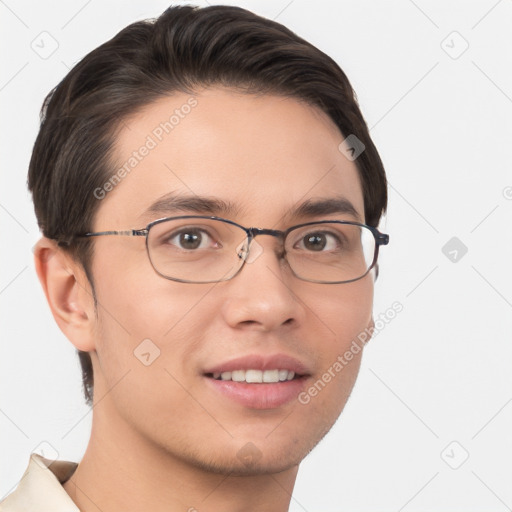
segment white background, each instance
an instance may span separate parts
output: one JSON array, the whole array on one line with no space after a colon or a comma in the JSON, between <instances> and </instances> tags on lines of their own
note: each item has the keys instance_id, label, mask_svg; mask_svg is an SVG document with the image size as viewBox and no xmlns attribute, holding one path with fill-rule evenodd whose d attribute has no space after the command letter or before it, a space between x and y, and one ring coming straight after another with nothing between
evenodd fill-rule
<instances>
[{"instance_id":1,"label":"white background","mask_svg":"<svg viewBox=\"0 0 512 512\"><path fill-rule=\"evenodd\" d=\"M390 234L391 244L383 250L375 300L375 317L397 300L404 308L367 347L357 385L338 423L301 466L291 505L291 511L362 511L453 510L499 512L512 508L512 281L510 268L512 260L512 1L326 1L282 0L273 2L233 2L266 17L278 20L334 58L349 76L389 177L389 213L382 229ZM55 325L36 277L32 260L32 248L39 234L26 184L28 162L38 128L38 112L44 97L79 59L134 20L158 16L169 4L163 1L0 1L0 21L2 34L0 75L2 182L0 189L0 298L1 312L0 499L14 488L26 468L30 453L42 449L47 457L80 461L89 436L91 415L82 398L80 370L74 349ZM47 49L52 43L45 31L59 44L50 57L42 59L31 47L45 36ZM464 256L461 251L445 255L441 249L454 236L469 249Z\"/></svg>"}]
</instances>

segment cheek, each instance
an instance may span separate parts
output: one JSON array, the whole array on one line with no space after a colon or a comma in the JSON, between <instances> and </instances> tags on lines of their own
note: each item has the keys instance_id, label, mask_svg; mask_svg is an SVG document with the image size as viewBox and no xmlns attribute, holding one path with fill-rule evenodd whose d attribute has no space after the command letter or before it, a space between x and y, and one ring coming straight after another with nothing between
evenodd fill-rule
<instances>
[{"instance_id":1,"label":"cheek","mask_svg":"<svg viewBox=\"0 0 512 512\"><path fill-rule=\"evenodd\" d=\"M331 350L345 350L358 335L365 332L371 324L373 303L373 279L370 274L356 282L337 285L343 288L337 289L318 297L318 303L321 310L321 317L326 328L331 334L334 341L328 345Z\"/></svg>"},{"instance_id":2,"label":"cheek","mask_svg":"<svg viewBox=\"0 0 512 512\"><path fill-rule=\"evenodd\" d=\"M97 354L101 375L95 373L95 389L98 382L99 397L108 394L125 421L143 431L151 438L161 431L163 437L168 436L178 439L187 431L186 418L199 417L205 412L189 395L195 393L194 368L188 364L187 354L198 345L200 330L189 313L193 310L197 300L197 292L194 299L191 292L181 293L176 292L172 283L162 279L165 289L160 289L160 284L151 288L146 281L145 287L138 288L140 283L127 279L116 291L113 280L106 280L98 290ZM177 419L176 411L181 411Z\"/></svg>"},{"instance_id":3,"label":"cheek","mask_svg":"<svg viewBox=\"0 0 512 512\"><path fill-rule=\"evenodd\" d=\"M110 263L116 258L106 258L97 264L94 275L98 276L96 289L98 302L98 315L96 343L98 358L106 390L111 389L126 374L126 382L120 388L118 399L130 410L136 403L150 414L152 406L157 410L165 402L170 410L177 407L184 411L195 405L184 388L191 391L197 383L197 373L195 353L200 350L211 323L216 316L214 308L219 306L213 301L203 299L214 285L191 285L167 280L156 274L150 264L143 258L138 262L125 260L125 269L132 270L120 272L116 265Z\"/></svg>"},{"instance_id":4,"label":"cheek","mask_svg":"<svg viewBox=\"0 0 512 512\"><path fill-rule=\"evenodd\" d=\"M174 282L161 277L154 270L148 258L143 240L129 239L127 240L116 240L117 244L112 243L107 247L101 246L101 258L95 259L93 270L95 276L99 313L104 334L115 335L116 339L130 339L131 343L139 343L146 338L153 339L157 344L165 342L170 336L171 331L176 328L194 307L197 300L197 291L189 285Z\"/></svg>"},{"instance_id":5,"label":"cheek","mask_svg":"<svg viewBox=\"0 0 512 512\"><path fill-rule=\"evenodd\" d=\"M364 343L369 340L372 315L373 287L373 280L370 275L363 279L353 283L343 284L336 294L324 295L319 304L318 314L325 328L326 338L319 339L316 345L319 363L317 367L318 371L315 380L310 388L306 390L306 395L302 401L304 405L311 404L319 414L331 417L337 416L341 411L352 389L357 377L364 348Z\"/></svg>"},{"instance_id":6,"label":"cheek","mask_svg":"<svg viewBox=\"0 0 512 512\"><path fill-rule=\"evenodd\" d=\"M194 309L198 296L191 287L164 279L156 274L148 261L145 251L134 255L128 250L121 255L119 251L112 250L110 254L102 253L102 258L97 260L93 269L96 284L95 289L98 303L97 307L96 350L106 386L110 388L129 371L129 382L136 383L133 393L153 385L163 389L173 380L164 372L164 367L182 381L183 367L180 363L190 344L194 345L194 340L190 340L190 334L196 331L189 326L193 315L188 314ZM116 265L116 261L123 261L123 265ZM179 343L179 340L187 340L187 343Z\"/></svg>"}]
</instances>

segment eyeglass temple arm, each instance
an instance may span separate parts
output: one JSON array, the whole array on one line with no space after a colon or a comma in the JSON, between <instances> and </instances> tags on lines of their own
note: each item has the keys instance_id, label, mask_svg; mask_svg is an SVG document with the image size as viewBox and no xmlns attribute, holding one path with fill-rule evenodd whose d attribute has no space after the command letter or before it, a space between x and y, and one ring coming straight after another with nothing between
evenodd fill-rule
<instances>
[{"instance_id":1,"label":"eyeglass temple arm","mask_svg":"<svg viewBox=\"0 0 512 512\"><path fill-rule=\"evenodd\" d=\"M134 229L136 230L113 231L94 232L88 233L82 235L78 235L78 237L106 236L110 235L129 236L146 236L149 230L145 229Z\"/></svg>"},{"instance_id":2,"label":"eyeglass temple arm","mask_svg":"<svg viewBox=\"0 0 512 512\"><path fill-rule=\"evenodd\" d=\"M69 246L73 238L86 238L100 236L108 236L112 235L125 236L146 236L149 230L145 229L133 229L135 230L113 231L92 232L73 236L72 239L64 241L59 241L58 244L60 246Z\"/></svg>"}]
</instances>

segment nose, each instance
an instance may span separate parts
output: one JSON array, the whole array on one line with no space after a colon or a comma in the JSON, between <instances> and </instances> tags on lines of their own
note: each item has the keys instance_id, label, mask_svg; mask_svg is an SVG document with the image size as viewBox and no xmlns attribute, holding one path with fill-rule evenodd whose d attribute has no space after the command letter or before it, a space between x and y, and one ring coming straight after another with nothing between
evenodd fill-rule
<instances>
[{"instance_id":1,"label":"nose","mask_svg":"<svg viewBox=\"0 0 512 512\"><path fill-rule=\"evenodd\" d=\"M299 299L297 295L297 287L301 286L300 282L292 273L282 255L282 249L278 239L271 237L260 237L252 240L247 260L240 272L232 279L224 283L226 294L222 310L225 321L233 328L266 331L276 330L283 326L296 326L302 322L304 315L303 303Z\"/></svg>"}]
</instances>

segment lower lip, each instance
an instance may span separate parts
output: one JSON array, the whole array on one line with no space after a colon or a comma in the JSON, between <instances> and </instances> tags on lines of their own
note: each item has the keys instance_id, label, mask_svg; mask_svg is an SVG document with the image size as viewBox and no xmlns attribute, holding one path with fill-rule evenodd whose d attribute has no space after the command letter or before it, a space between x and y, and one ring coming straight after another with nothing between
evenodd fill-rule
<instances>
[{"instance_id":1,"label":"lower lip","mask_svg":"<svg viewBox=\"0 0 512 512\"><path fill-rule=\"evenodd\" d=\"M252 383L228 381L224 381L206 377L207 380L214 389L230 399L244 406L255 409L272 409L277 408L291 401L296 399L305 386L305 377L288 381L284 381L277 383Z\"/></svg>"}]
</instances>

